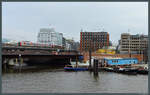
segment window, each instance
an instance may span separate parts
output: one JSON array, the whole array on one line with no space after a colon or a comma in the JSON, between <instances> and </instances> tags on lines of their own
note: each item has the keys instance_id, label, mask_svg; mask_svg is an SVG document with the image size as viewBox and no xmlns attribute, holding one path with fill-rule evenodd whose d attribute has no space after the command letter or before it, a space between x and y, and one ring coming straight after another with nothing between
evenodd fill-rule
<instances>
[{"instance_id":1,"label":"window","mask_svg":"<svg viewBox=\"0 0 150 95\"><path fill-rule=\"evenodd\" d=\"M113 63L118 63L118 60L112 60Z\"/></svg>"}]
</instances>

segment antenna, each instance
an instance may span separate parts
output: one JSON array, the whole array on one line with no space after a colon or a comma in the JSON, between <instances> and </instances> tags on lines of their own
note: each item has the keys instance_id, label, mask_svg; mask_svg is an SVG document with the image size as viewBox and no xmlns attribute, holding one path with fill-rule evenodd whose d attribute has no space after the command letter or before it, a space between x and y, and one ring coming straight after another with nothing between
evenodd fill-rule
<instances>
[{"instance_id":1,"label":"antenna","mask_svg":"<svg viewBox=\"0 0 150 95\"><path fill-rule=\"evenodd\" d=\"M130 34L130 29L128 29L128 33Z\"/></svg>"},{"instance_id":2,"label":"antenna","mask_svg":"<svg viewBox=\"0 0 150 95\"><path fill-rule=\"evenodd\" d=\"M81 32L83 32L83 29L81 27Z\"/></svg>"},{"instance_id":3,"label":"antenna","mask_svg":"<svg viewBox=\"0 0 150 95\"><path fill-rule=\"evenodd\" d=\"M102 30L104 33L105 28L104 30L104 26L102 26Z\"/></svg>"},{"instance_id":4,"label":"antenna","mask_svg":"<svg viewBox=\"0 0 150 95\"><path fill-rule=\"evenodd\" d=\"M103 33L105 29L104 28L103 26Z\"/></svg>"},{"instance_id":5,"label":"antenna","mask_svg":"<svg viewBox=\"0 0 150 95\"><path fill-rule=\"evenodd\" d=\"M101 29L100 27L99 29L99 25L97 29L100 33Z\"/></svg>"}]
</instances>

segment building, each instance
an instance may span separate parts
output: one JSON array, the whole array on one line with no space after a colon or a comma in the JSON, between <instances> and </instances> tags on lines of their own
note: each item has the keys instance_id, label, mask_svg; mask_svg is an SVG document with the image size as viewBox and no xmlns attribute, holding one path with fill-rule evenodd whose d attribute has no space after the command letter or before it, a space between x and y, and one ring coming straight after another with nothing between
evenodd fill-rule
<instances>
[{"instance_id":1,"label":"building","mask_svg":"<svg viewBox=\"0 0 150 95\"><path fill-rule=\"evenodd\" d=\"M95 51L104 47L105 45L105 47L109 46L109 34L106 32L82 32L81 30L80 35L80 49L81 53L83 51L88 51L90 49L93 51Z\"/></svg>"},{"instance_id":2,"label":"building","mask_svg":"<svg viewBox=\"0 0 150 95\"><path fill-rule=\"evenodd\" d=\"M102 63L109 65L127 65L134 64L138 64L138 59L134 58L104 58L103 62Z\"/></svg>"},{"instance_id":3,"label":"building","mask_svg":"<svg viewBox=\"0 0 150 95\"><path fill-rule=\"evenodd\" d=\"M95 52L97 53L104 54L116 54L115 50L113 49L99 49Z\"/></svg>"},{"instance_id":4,"label":"building","mask_svg":"<svg viewBox=\"0 0 150 95\"><path fill-rule=\"evenodd\" d=\"M62 46L65 47L66 47L66 40L63 36L62 41Z\"/></svg>"},{"instance_id":5,"label":"building","mask_svg":"<svg viewBox=\"0 0 150 95\"><path fill-rule=\"evenodd\" d=\"M54 32L56 31L52 28L44 28L40 29L40 32L38 34L38 38L37 36L38 42L38 43L43 44L55 45L62 46L63 36L63 34L62 33Z\"/></svg>"},{"instance_id":6,"label":"building","mask_svg":"<svg viewBox=\"0 0 150 95\"><path fill-rule=\"evenodd\" d=\"M144 54L142 53L147 52L148 48L148 35L138 35L140 34L135 35L131 35L128 33L125 33L121 34L121 40L119 41L120 43L120 53L126 54L124 53L137 54Z\"/></svg>"},{"instance_id":7,"label":"building","mask_svg":"<svg viewBox=\"0 0 150 95\"><path fill-rule=\"evenodd\" d=\"M11 41L11 40L6 38L2 38L2 43L6 43Z\"/></svg>"},{"instance_id":8,"label":"building","mask_svg":"<svg viewBox=\"0 0 150 95\"><path fill-rule=\"evenodd\" d=\"M78 43L80 42L76 42L72 39L66 39L66 49L71 50L78 50L80 44Z\"/></svg>"}]
</instances>

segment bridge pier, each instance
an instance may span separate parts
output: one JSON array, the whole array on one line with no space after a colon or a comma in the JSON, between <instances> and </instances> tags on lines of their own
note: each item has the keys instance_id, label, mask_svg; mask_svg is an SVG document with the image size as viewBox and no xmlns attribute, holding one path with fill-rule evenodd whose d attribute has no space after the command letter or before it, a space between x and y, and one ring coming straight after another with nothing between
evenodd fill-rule
<instances>
[{"instance_id":1,"label":"bridge pier","mask_svg":"<svg viewBox=\"0 0 150 95\"><path fill-rule=\"evenodd\" d=\"M18 59L16 58L15 64L18 64Z\"/></svg>"},{"instance_id":2,"label":"bridge pier","mask_svg":"<svg viewBox=\"0 0 150 95\"><path fill-rule=\"evenodd\" d=\"M7 71L7 63L4 63L4 70L6 74Z\"/></svg>"},{"instance_id":3,"label":"bridge pier","mask_svg":"<svg viewBox=\"0 0 150 95\"><path fill-rule=\"evenodd\" d=\"M7 72L8 68L8 59L7 58L3 60L2 63L2 68L5 73Z\"/></svg>"}]
</instances>

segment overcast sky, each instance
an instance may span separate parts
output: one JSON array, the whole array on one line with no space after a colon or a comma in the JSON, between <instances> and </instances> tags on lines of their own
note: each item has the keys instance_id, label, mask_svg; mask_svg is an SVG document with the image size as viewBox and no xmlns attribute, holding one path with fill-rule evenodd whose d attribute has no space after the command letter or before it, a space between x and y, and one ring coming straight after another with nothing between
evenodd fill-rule
<instances>
[{"instance_id":1,"label":"overcast sky","mask_svg":"<svg viewBox=\"0 0 150 95\"><path fill-rule=\"evenodd\" d=\"M148 3L146 2L27 2L29 3L25 2L20 3L16 2L9 2L5 3L2 3L2 38L7 38L19 41L20 40L27 40L35 42L37 42L37 35L40 30L40 28L51 28L51 27L55 28L56 32L58 32L63 33L64 37L68 38L72 38L76 41L80 41L80 32L82 28L85 31L100 31L104 30L110 34L110 39L113 43L117 43L120 38L120 34L123 33L128 33L128 29L129 29L131 34L148 34Z\"/></svg>"}]
</instances>

